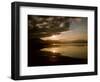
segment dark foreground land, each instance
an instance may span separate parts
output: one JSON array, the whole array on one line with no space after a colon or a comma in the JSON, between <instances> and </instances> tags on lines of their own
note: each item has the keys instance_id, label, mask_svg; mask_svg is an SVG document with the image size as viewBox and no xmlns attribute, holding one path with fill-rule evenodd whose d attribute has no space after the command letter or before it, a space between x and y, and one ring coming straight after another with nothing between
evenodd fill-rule
<instances>
[{"instance_id":1,"label":"dark foreground land","mask_svg":"<svg viewBox=\"0 0 100 82\"><path fill-rule=\"evenodd\" d=\"M28 66L43 66L56 65L66 65L79 64L87 64L87 60L85 59L71 58L72 57L62 56L61 57L60 53L55 53L47 52L43 52L39 51L41 52L37 51L33 51L34 53L29 55L28 64Z\"/></svg>"}]
</instances>

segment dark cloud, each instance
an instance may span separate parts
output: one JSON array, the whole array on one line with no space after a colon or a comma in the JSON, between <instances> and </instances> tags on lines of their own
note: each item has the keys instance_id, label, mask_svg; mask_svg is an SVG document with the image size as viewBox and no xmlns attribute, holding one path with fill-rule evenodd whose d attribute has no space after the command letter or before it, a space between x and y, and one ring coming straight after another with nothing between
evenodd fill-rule
<instances>
[{"instance_id":1,"label":"dark cloud","mask_svg":"<svg viewBox=\"0 0 100 82\"><path fill-rule=\"evenodd\" d=\"M61 32L69 30L69 26L71 21L75 20L76 21L80 21L80 18L78 17L74 18L76 17L70 17L56 16L42 16L32 15L28 15L28 34L30 38L36 38L47 37L53 35L60 34Z\"/></svg>"}]
</instances>

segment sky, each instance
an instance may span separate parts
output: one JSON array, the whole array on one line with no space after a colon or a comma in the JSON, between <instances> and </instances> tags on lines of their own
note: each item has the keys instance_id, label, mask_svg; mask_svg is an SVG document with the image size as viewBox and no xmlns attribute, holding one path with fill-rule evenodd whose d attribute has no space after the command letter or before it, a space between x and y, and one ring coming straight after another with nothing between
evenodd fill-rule
<instances>
[{"instance_id":1,"label":"sky","mask_svg":"<svg viewBox=\"0 0 100 82\"><path fill-rule=\"evenodd\" d=\"M64 31L57 35L53 35L48 37L41 38L44 40L55 40L66 41L79 40L87 40L87 31L88 33L87 28L87 23L88 19L86 17L82 17L80 18L70 18L70 23L69 30L68 31Z\"/></svg>"},{"instance_id":2,"label":"sky","mask_svg":"<svg viewBox=\"0 0 100 82\"><path fill-rule=\"evenodd\" d=\"M65 41L80 40L87 40L87 25L88 27L87 23L88 21L87 17L70 17L66 16L68 17L60 16L50 16L34 15L28 15L28 32L29 38L39 38L43 40L56 40Z\"/></svg>"}]
</instances>

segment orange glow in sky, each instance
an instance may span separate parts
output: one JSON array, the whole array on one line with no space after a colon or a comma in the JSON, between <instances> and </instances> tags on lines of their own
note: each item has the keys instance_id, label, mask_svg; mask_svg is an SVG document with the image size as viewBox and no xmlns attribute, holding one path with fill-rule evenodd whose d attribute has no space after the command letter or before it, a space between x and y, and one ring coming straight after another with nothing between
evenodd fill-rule
<instances>
[{"instance_id":1,"label":"orange glow in sky","mask_svg":"<svg viewBox=\"0 0 100 82\"><path fill-rule=\"evenodd\" d=\"M59 39L58 35L51 35L53 36L43 38L43 40L59 40L60 38Z\"/></svg>"}]
</instances>

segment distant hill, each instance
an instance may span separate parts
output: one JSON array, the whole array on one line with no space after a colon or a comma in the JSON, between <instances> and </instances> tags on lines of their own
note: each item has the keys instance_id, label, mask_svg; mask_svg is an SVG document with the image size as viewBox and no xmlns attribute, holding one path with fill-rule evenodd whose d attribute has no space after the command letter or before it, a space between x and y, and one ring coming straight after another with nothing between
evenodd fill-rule
<instances>
[{"instance_id":1,"label":"distant hill","mask_svg":"<svg viewBox=\"0 0 100 82\"><path fill-rule=\"evenodd\" d=\"M28 45L29 49L39 49L50 46L53 44L62 44L75 43L87 43L87 40L79 40L67 41L53 40L42 40L38 38L33 38L35 39L29 39L28 41Z\"/></svg>"},{"instance_id":2,"label":"distant hill","mask_svg":"<svg viewBox=\"0 0 100 82\"><path fill-rule=\"evenodd\" d=\"M87 43L87 40L78 40L66 41L54 40L43 40L47 43Z\"/></svg>"}]
</instances>

